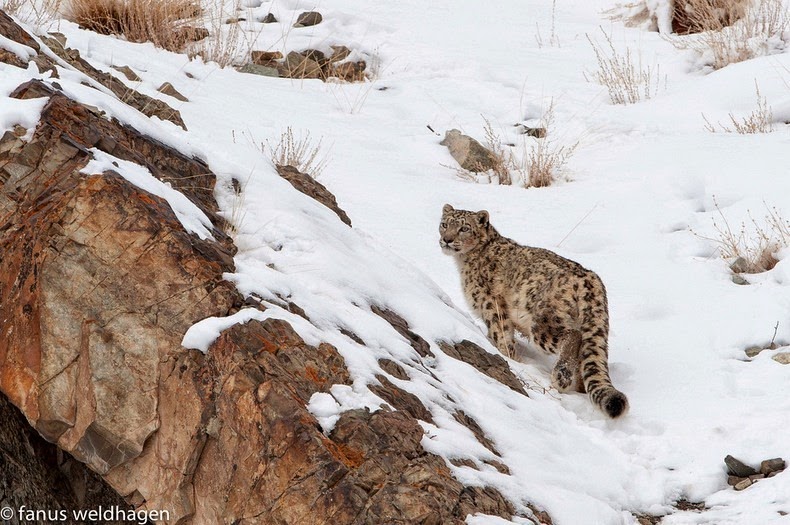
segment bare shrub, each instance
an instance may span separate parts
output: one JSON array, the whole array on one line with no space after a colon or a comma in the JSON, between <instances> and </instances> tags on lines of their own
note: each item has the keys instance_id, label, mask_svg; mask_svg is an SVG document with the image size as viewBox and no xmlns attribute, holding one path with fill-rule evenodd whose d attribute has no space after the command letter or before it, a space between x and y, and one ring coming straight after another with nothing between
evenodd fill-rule
<instances>
[{"instance_id":1,"label":"bare shrub","mask_svg":"<svg viewBox=\"0 0 790 525\"><path fill-rule=\"evenodd\" d=\"M196 0L68 0L67 17L84 28L102 34L118 34L133 42L150 42L159 47L179 53L188 42L197 41L205 29L197 26L202 9Z\"/></svg>"},{"instance_id":2,"label":"bare shrub","mask_svg":"<svg viewBox=\"0 0 790 525\"><path fill-rule=\"evenodd\" d=\"M766 133L773 131L773 116L771 107L767 104L767 99L761 95L758 85L755 83L757 102L757 108L748 115L741 118L736 118L731 112L729 115L732 127L718 123L719 129L714 125L703 115L705 122L705 129L714 133L718 131L729 133L749 134Z\"/></svg>"},{"instance_id":3,"label":"bare shrub","mask_svg":"<svg viewBox=\"0 0 790 525\"><path fill-rule=\"evenodd\" d=\"M485 146L492 154L495 166L486 172L476 173L457 167L453 168L460 177L472 181L480 181L481 177L487 177L482 181L495 182L501 185L516 185L524 187L545 187L551 185L578 147L578 142L571 145L560 144L551 137L554 117L554 105L553 100L542 116L538 129L543 130L539 137L524 135L520 155L514 153L515 144L505 144L488 119L484 118Z\"/></svg>"},{"instance_id":4,"label":"bare shrub","mask_svg":"<svg viewBox=\"0 0 790 525\"><path fill-rule=\"evenodd\" d=\"M308 131L302 137L296 138L290 125L281 135L278 144L272 145L268 141L260 147L265 154L267 150L274 165L278 167L290 166L314 178L318 178L325 167L328 160L327 156L322 153L322 140L320 139L314 144Z\"/></svg>"},{"instance_id":5,"label":"bare shrub","mask_svg":"<svg viewBox=\"0 0 790 525\"><path fill-rule=\"evenodd\" d=\"M228 11L224 2L220 0L214 0L213 3L203 3L204 9L203 19L204 23L209 29L209 37L190 47L189 51L190 55L200 56L205 62L215 62L221 67L227 67L241 58L248 58L255 40L262 30L248 34L241 26L241 21L238 20L238 14L241 9L241 0L235 0ZM226 23L227 19L237 18L235 23ZM251 13L246 19L253 19Z\"/></svg>"},{"instance_id":6,"label":"bare shrub","mask_svg":"<svg viewBox=\"0 0 790 525\"><path fill-rule=\"evenodd\" d=\"M729 64L780 51L784 46L784 34L788 27L788 15L782 0L723 1L703 0L685 0L688 31L699 30L698 34L670 37L670 42L679 49L690 49L709 58L711 67L719 69Z\"/></svg>"},{"instance_id":7,"label":"bare shrub","mask_svg":"<svg viewBox=\"0 0 790 525\"><path fill-rule=\"evenodd\" d=\"M659 83L659 68L643 67L641 61L635 62L629 47L623 54L616 50L609 35L601 28L606 44L602 46L597 45L588 34L586 36L595 53L599 69L591 73L594 80L607 88L611 102L615 104L634 104L644 99L648 99L656 94ZM589 79L585 73L585 78Z\"/></svg>"},{"instance_id":8,"label":"bare shrub","mask_svg":"<svg viewBox=\"0 0 790 525\"><path fill-rule=\"evenodd\" d=\"M782 249L790 246L790 222L782 217L776 208L769 208L761 224L749 214L751 227L747 227L746 223L742 222L738 230L734 231L714 198L714 203L721 221L712 220L717 233L717 238L705 238L716 243L721 257L730 262L732 271L736 273L754 274L770 270L778 264L777 253Z\"/></svg>"},{"instance_id":9,"label":"bare shrub","mask_svg":"<svg viewBox=\"0 0 790 525\"><path fill-rule=\"evenodd\" d=\"M718 30L731 25L744 16L748 5L748 0L676 0L673 5L673 29L678 34L687 34Z\"/></svg>"},{"instance_id":10,"label":"bare shrub","mask_svg":"<svg viewBox=\"0 0 790 525\"><path fill-rule=\"evenodd\" d=\"M0 8L6 12L19 17L27 23L39 25L46 21L53 19L57 14L60 11L62 0L40 0L36 1L26 0L0 0Z\"/></svg>"}]
</instances>

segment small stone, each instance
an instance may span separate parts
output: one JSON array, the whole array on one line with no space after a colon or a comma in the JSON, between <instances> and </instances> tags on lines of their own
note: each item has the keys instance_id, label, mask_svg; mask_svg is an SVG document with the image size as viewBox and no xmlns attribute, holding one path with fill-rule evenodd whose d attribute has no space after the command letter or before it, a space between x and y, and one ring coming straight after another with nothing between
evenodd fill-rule
<instances>
[{"instance_id":1,"label":"small stone","mask_svg":"<svg viewBox=\"0 0 790 525\"><path fill-rule=\"evenodd\" d=\"M785 470L786 466L786 462L781 458L775 458L762 461L760 467L760 473L766 476L768 476L773 473L778 472Z\"/></svg>"},{"instance_id":2,"label":"small stone","mask_svg":"<svg viewBox=\"0 0 790 525\"><path fill-rule=\"evenodd\" d=\"M772 359L781 364L790 364L790 352L781 352L772 356Z\"/></svg>"},{"instance_id":3,"label":"small stone","mask_svg":"<svg viewBox=\"0 0 790 525\"><path fill-rule=\"evenodd\" d=\"M292 51L286 56L285 61L279 69L281 76L292 78L320 78L324 75L321 66L316 62L305 57L298 52Z\"/></svg>"},{"instance_id":4,"label":"small stone","mask_svg":"<svg viewBox=\"0 0 790 525\"><path fill-rule=\"evenodd\" d=\"M759 346L753 346L746 349L745 352L748 357L753 358L757 356L758 354L764 350L764 348Z\"/></svg>"},{"instance_id":5,"label":"small stone","mask_svg":"<svg viewBox=\"0 0 790 525\"><path fill-rule=\"evenodd\" d=\"M278 21L276 17L270 12L261 20L261 23L267 24L268 23L277 23Z\"/></svg>"},{"instance_id":6,"label":"small stone","mask_svg":"<svg viewBox=\"0 0 790 525\"><path fill-rule=\"evenodd\" d=\"M731 280L734 284L739 285L750 285L749 281L745 279L742 275L738 274L734 274L733 276L732 274Z\"/></svg>"},{"instance_id":7,"label":"small stone","mask_svg":"<svg viewBox=\"0 0 790 525\"><path fill-rule=\"evenodd\" d=\"M18 138L22 137L27 133L27 129L22 126L17 124L13 128L13 132L14 136Z\"/></svg>"},{"instance_id":8,"label":"small stone","mask_svg":"<svg viewBox=\"0 0 790 525\"><path fill-rule=\"evenodd\" d=\"M363 61L359 61L357 62L346 62L334 65L331 69L330 76L333 76L349 82L361 81L365 80L364 72L367 64Z\"/></svg>"},{"instance_id":9,"label":"small stone","mask_svg":"<svg viewBox=\"0 0 790 525\"><path fill-rule=\"evenodd\" d=\"M546 128L542 127L531 127L523 125L519 125L519 132L525 135L536 138L545 138L547 133Z\"/></svg>"},{"instance_id":10,"label":"small stone","mask_svg":"<svg viewBox=\"0 0 790 525\"><path fill-rule=\"evenodd\" d=\"M323 66L328 62L324 53L319 50L313 49L308 49L301 52L300 54L306 58L310 60L314 61L323 67Z\"/></svg>"},{"instance_id":11,"label":"small stone","mask_svg":"<svg viewBox=\"0 0 790 525\"><path fill-rule=\"evenodd\" d=\"M240 17L230 17L232 18L228 18L225 23L228 24L233 24L238 23L242 21L246 21L246 18Z\"/></svg>"},{"instance_id":12,"label":"small stone","mask_svg":"<svg viewBox=\"0 0 790 525\"><path fill-rule=\"evenodd\" d=\"M331 46L332 51L333 51L329 59L329 62L332 63L338 62L346 59L350 55L351 51L348 47L340 45L342 46Z\"/></svg>"},{"instance_id":13,"label":"small stone","mask_svg":"<svg viewBox=\"0 0 790 525\"><path fill-rule=\"evenodd\" d=\"M748 273L749 265L747 261L742 257L737 257L730 265L730 270L734 273Z\"/></svg>"},{"instance_id":14,"label":"small stone","mask_svg":"<svg viewBox=\"0 0 790 525\"><path fill-rule=\"evenodd\" d=\"M746 478L734 486L735 491L740 491L745 489L752 485L754 483L748 478Z\"/></svg>"},{"instance_id":15,"label":"small stone","mask_svg":"<svg viewBox=\"0 0 790 525\"><path fill-rule=\"evenodd\" d=\"M766 475L762 474L757 474L753 475L748 477L750 478L747 478L753 482L755 482L761 479L764 479Z\"/></svg>"},{"instance_id":16,"label":"small stone","mask_svg":"<svg viewBox=\"0 0 790 525\"><path fill-rule=\"evenodd\" d=\"M128 66L113 66L113 68L122 73L128 80L132 81L137 82L141 81L141 78Z\"/></svg>"},{"instance_id":17,"label":"small stone","mask_svg":"<svg viewBox=\"0 0 790 525\"><path fill-rule=\"evenodd\" d=\"M187 102L189 101L186 97L176 90L172 84L168 82L164 82L157 90L162 93L173 97L183 102Z\"/></svg>"},{"instance_id":18,"label":"small stone","mask_svg":"<svg viewBox=\"0 0 790 525\"><path fill-rule=\"evenodd\" d=\"M747 478L742 478L737 476L729 475L728 474L728 478L727 482L729 486L734 486L745 479L749 479Z\"/></svg>"},{"instance_id":19,"label":"small stone","mask_svg":"<svg viewBox=\"0 0 790 525\"><path fill-rule=\"evenodd\" d=\"M252 74L263 76L274 77L279 77L280 74L277 68L249 63L240 67L238 71L243 73Z\"/></svg>"},{"instance_id":20,"label":"small stone","mask_svg":"<svg viewBox=\"0 0 790 525\"><path fill-rule=\"evenodd\" d=\"M253 64L266 66L271 67L276 67L276 61L283 59L283 54L279 51L251 51L251 61Z\"/></svg>"},{"instance_id":21,"label":"small stone","mask_svg":"<svg viewBox=\"0 0 790 525\"><path fill-rule=\"evenodd\" d=\"M494 154L473 138L463 134L458 129L452 129L447 131L444 138L440 143L448 148L450 153L462 168L471 172L484 172L497 167L498 161Z\"/></svg>"},{"instance_id":22,"label":"small stone","mask_svg":"<svg viewBox=\"0 0 790 525\"><path fill-rule=\"evenodd\" d=\"M724 461L728 468L728 474L738 476L743 478L747 478L751 475L757 474L756 470L730 455L727 455L724 460Z\"/></svg>"},{"instance_id":23,"label":"small stone","mask_svg":"<svg viewBox=\"0 0 790 525\"><path fill-rule=\"evenodd\" d=\"M316 11L307 11L309 12L304 12L299 15L296 22L293 27L302 27L313 26L319 24L323 19L322 15Z\"/></svg>"}]
</instances>

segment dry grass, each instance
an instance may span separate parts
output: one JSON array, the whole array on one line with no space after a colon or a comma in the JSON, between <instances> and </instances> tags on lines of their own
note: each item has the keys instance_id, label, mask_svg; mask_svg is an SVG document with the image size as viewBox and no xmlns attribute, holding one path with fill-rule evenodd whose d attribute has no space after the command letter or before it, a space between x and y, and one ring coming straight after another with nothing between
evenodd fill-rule
<instances>
[{"instance_id":1,"label":"dry grass","mask_svg":"<svg viewBox=\"0 0 790 525\"><path fill-rule=\"evenodd\" d=\"M200 56L206 62L215 62L222 68L232 65L241 58L248 59L255 39L262 29L250 34L242 29L241 22L226 23L226 20L237 17L242 9L240 0L235 0L228 11L223 0L215 0L213 4L204 3L204 22L209 28L209 37L190 47L189 51L190 55ZM253 19L252 14L247 14L247 20Z\"/></svg>"},{"instance_id":2,"label":"dry grass","mask_svg":"<svg viewBox=\"0 0 790 525\"><path fill-rule=\"evenodd\" d=\"M769 133L773 131L773 116L771 107L767 104L767 99L760 94L759 86L755 83L757 102L757 108L745 117L737 118L730 112L729 115L732 127L719 123L718 126L714 125L703 115L705 122L705 129L713 133L720 131L727 133L752 134L765 133Z\"/></svg>"},{"instance_id":3,"label":"dry grass","mask_svg":"<svg viewBox=\"0 0 790 525\"><path fill-rule=\"evenodd\" d=\"M476 173L456 167L453 168L460 177L472 181L485 181L503 185L517 185L525 188L550 186L572 156L578 146L578 142L571 145L561 144L551 138L554 118L554 105L553 100L542 117L538 127L546 132L539 138L524 135L521 147L521 156L513 152L514 144L505 144L488 119L484 118L485 146L493 155L495 165L488 172Z\"/></svg>"},{"instance_id":4,"label":"dry grass","mask_svg":"<svg viewBox=\"0 0 790 525\"><path fill-rule=\"evenodd\" d=\"M261 150L268 153L275 166L291 166L315 179L319 177L326 165L328 158L322 151L322 139L313 144L309 131L299 138L295 137L290 125L281 135L278 143L274 145L268 142L261 144Z\"/></svg>"},{"instance_id":5,"label":"dry grass","mask_svg":"<svg viewBox=\"0 0 790 525\"><path fill-rule=\"evenodd\" d=\"M706 238L716 243L721 257L730 262L733 273L746 273L751 274L765 272L775 267L778 262L777 253L782 249L790 246L790 221L783 218L775 208L769 208L761 224L750 215L751 227L747 227L746 223L741 223L740 227L736 232L732 228L714 198L715 206L720 218L720 222L714 219L713 223L717 233L717 238Z\"/></svg>"},{"instance_id":6,"label":"dry grass","mask_svg":"<svg viewBox=\"0 0 790 525\"><path fill-rule=\"evenodd\" d=\"M98 33L123 35L127 40L134 42L150 42L159 47L179 53L188 42L196 41L204 30L200 21L202 11L197 0L67 0L67 17L82 27Z\"/></svg>"},{"instance_id":7,"label":"dry grass","mask_svg":"<svg viewBox=\"0 0 790 525\"><path fill-rule=\"evenodd\" d=\"M788 28L788 14L783 5L783 0L685 0L676 7L676 17L678 9L682 9L684 31L678 32L695 33L670 38L670 42L679 49L691 49L708 58L712 69L719 69L728 65L777 51L784 47L783 43L784 33Z\"/></svg>"},{"instance_id":8,"label":"dry grass","mask_svg":"<svg viewBox=\"0 0 790 525\"><path fill-rule=\"evenodd\" d=\"M37 26L45 22L53 19L61 9L62 0L40 0L36 1L26 0L0 0L0 9L4 10L5 12L19 17L26 22Z\"/></svg>"},{"instance_id":9,"label":"dry grass","mask_svg":"<svg viewBox=\"0 0 790 525\"><path fill-rule=\"evenodd\" d=\"M594 80L607 88L612 104L633 104L645 99L651 98L657 91L659 83L659 68L643 67L640 62L635 62L631 51L628 47L624 53L617 52L612 42L611 36L601 29L605 40L605 45L597 45L588 34L586 36L595 53L599 69L591 73Z\"/></svg>"}]
</instances>

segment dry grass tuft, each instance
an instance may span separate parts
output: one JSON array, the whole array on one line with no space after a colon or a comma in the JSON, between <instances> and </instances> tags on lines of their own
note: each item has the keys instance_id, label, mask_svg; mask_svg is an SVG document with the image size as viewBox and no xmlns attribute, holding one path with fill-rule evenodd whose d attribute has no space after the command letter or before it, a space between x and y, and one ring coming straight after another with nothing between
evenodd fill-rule
<instances>
[{"instance_id":1,"label":"dry grass tuft","mask_svg":"<svg viewBox=\"0 0 790 525\"><path fill-rule=\"evenodd\" d=\"M670 37L670 42L679 49L691 49L708 58L712 69L719 69L729 64L738 62L779 51L784 48L786 31L790 21L782 0L754 0L750 2L745 0L683 0L686 6L684 23L686 30L676 32L698 34Z\"/></svg>"},{"instance_id":2,"label":"dry grass tuft","mask_svg":"<svg viewBox=\"0 0 790 525\"><path fill-rule=\"evenodd\" d=\"M309 132L297 139L294 134L290 125L281 135L278 143L274 145L268 142L261 144L261 149L265 154L268 149L269 156L276 167L290 166L315 179L319 177L325 167L328 160L327 156L322 153L322 138L314 145Z\"/></svg>"},{"instance_id":3,"label":"dry grass tuft","mask_svg":"<svg viewBox=\"0 0 790 525\"><path fill-rule=\"evenodd\" d=\"M767 104L767 99L760 94L759 86L755 83L757 102L757 108L745 117L737 118L730 112L729 115L732 127L718 123L719 129L714 125L703 115L705 122L705 129L713 133L720 131L727 133L752 134L765 133L769 133L773 131L773 115L771 107Z\"/></svg>"},{"instance_id":4,"label":"dry grass tuft","mask_svg":"<svg viewBox=\"0 0 790 525\"><path fill-rule=\"evenodd\" d=\"M202 11L199 3L194 0L68 0L67 17L82 27L98 33L123 35L128 40L134 42L150 42L159 47L179 53L187 43L199 40L205 31L200 22Z\"/></svg>"},{"instance_id":5,"label":"dry grass tuft","mask_svg":"<svg viewBox=\"0 0 790 525\"><path fill-rule=\"evenodd\" d=\"M481 181L481 177L487 177L482 182L492 182L502 185L514 185L526 188L550 186L572 156L578 146L578 142L570 145L559 144L551 138L554 116L554 105L553 100L542 117L538 128L543 130L541 137L523 136L521 155L516 155L512 149L516 144L505 144L488 119L484 117L485 147L492 153L495 160L493 168L485 173L474 173L457 167L453 168L460 177L472 181Z\"/></svg>"},{"instance_id":6,"label":"dry grass tuft","mask_svg":"<svg viewBox=\"0 0 790 525\"><path fill-rule=\"evenodd\" d=\"M717 244L720 256L731 263L731 268L734 273L742 273L753 274L768 271L774 268L778 262L777 254L780 250L790 246L790 221L782 218L776 208L770 208L760 224L749 214L752 225L749 229L745 223L741 223L740 229L734 232L714 198L715 205L721 221L713 220L714 227L718 234L716 238L706 238Z\"/></svg>"},{"instance_id":7,"label":"dry grass tuft","mask_svg":"<svg viewBox=\"0 0 790 525\"><path fill-rule=\"evenodd\" d=\"M594 80L607 88L612 104L633 104L645 99L649 99L657 93L659 82L659 68L642 67L641 63L635 63L630 49L627 48L624 54L618 52L612 43L611 36L601 29L605 39L606 44L602 46L597 45L588 34L586 36L595 53L599 68L591 74Z\"/></svg>"},{"instance_id":8,"label":"dry grass tuft","mask_svg":"<svg viewBox=\"0 0 790 525\"><path fill-rule=\"evenodd\" d=\"M40 0L36 1L26 0L0 0L0 8L7 13L19 17L27 23L35 25L40 25L45 22L53 19L60 12L62 0Z\"/></svg>"}]
</instances>

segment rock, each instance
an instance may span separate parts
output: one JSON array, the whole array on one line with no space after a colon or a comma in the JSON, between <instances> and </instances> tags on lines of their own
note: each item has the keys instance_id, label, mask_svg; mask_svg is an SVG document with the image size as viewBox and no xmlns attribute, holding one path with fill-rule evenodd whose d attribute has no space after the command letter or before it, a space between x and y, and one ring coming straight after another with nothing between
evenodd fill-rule
<instances>
[{"instance_id":1,"label":"rock","mask_svg":"<svg viewBox=\"0 0 790 525\"><path fill-rule=\"evenodd\" d=\"M346 59L351 53L351 51L348 47L340 45L341 46L330 46L332 50L332 54L329 58L329 62L332 63L339 62Z\"/></svg>"},{"instance_id":2,"label":"rock","mask_svg":"<svg viewBox=\"0 0 790 525\"><path fill-rule=\"evenodd\" d=\"M545 138L547 133L546 127L530 127L522 124L518 124L517 127L519 133L525 135L536 138Z\"/></svg>"},{"instance_id":3,"label":"rock","mask_svg":"<svg viewBox=\"0 0 790 525\"><path fill-rule=\"evenodd\" d=\"M251 52L251 62L256 65L261 65L271 67L276 67L277 61L283 59L283 54L279 51L263 51L257 50Z\"/></svg>"},{"instance_id":4,"label":"rock","mask_svg":"<svg viewBox=\"0 0 790 525\"><path fill-rule=\"evenodd\" d=\"M105 87L111 90L118 98L137 110L150 117L154 116L162 120L167 120L185 129L186 127L179 112L160 100L142 94L130 88L125 84L110 74L100 71L81 58L79 52L75 50L64 48L56 39L45 37L44 40L52 52L75 68L98 82Z\"/></svg>"},{"instance_id":5,"label":"rock","mask_svg":"<svg viewBox=\"0 0 790 525\"><path fill-rule=\"evenodd\" d=\"M185 26L177 30L173 38L174 42L174 47L182 47L187 44L197 42L209 37L210 33L206 28L190 26Z\"/></svg>"},{"instance_id":6,"label":"rock","mask_svg":"<svg viewBox=\"0 0 790 525\"><path fill-rule=\"evenodd\" d=\"M428 342L416 333L410 330L408 322L396 313L388 309L372 305L371 311L386 321L402 336L409 341L411 346L420 357L435 357L431 350Z\"/></svg>"},{"instance_id":7,"label":"rock","mask_svg":"<svg viewBox=\"0 0 790 525\"><path fill-rule=\"evenodd\" d=\"M280 73L278 69L273 67L270 67L249 63L238 68L239 72L250 74L254 74L262 76L275 77L279 77Z\"/></svg>"},{"instance_id":8,"label":"rock","mask_svg":"<svg viewBox=\"0 0 790 525\"><path fill-rule=\"evenodd\" d=\"M756 470L730 455L726 455L724 461L728 469L728 474L743 478L747 478L752 475L757 474Z\"/></svg>"},{"instance_id":9,"label":"rock","mask_svg":"<svg viewBox=\"0 0 790 525\"><path fill-rule=\"evenodd\" d=\"M278 21L276 17L270 12L266 14L266 15L262 20L261 18L261 23L267 24L270 23L277 23Z\"/></svg>"},{"instance_id":10,"label":"rock","mask_svg":"<svg viewBox=\"0 0 790 525\"><path fill-rule=\"evenodd\" d=\"M790 364L790 352L780 352L772 356L772 359L777 362L781 364Z\"/></svg>"},{"instance_id":11,"label":"rock","mask_svg":"<svg viewBox=\"0 0 790 525\"><path fill-rule=\"evenodd\" d=\"M156 90L160 92L176 99L183 102L190 102L186 97L176 90L172 84L168 82L165 82Z\"/></svg>"},{"instance_id":12,"label":"rock","mask_svg":"<svg viewBox=\"0 0 790 525\"><path fill-rule=\"evenodd\" d=\"M745 353L748 357L752 358L756 357L759 353L766 349L760 346L751 346L751 347L746 348Z\"/></svg>"},{"instance_id":13,"label":"rock","mask_svg":"<svg viewBox=\"0 0 790 525\"><path fill-rule=\"evenodd\" d=\"M300 14L297 18L296 22L293 27L302 27L313 26L318 24L322 22L323 18L319 12L313 11L308 11Z\"/></svg>"},{"instance_id":14,"label":"rock","mask_svg":"<svg viewBox=\"0 0 790 525\"><path fill-rule=\"evenodd\" d=\"M482 348L474 343L466 340L453 344L445 342L439 344L440 348L449 356L467 363L474 367L481 372L507 386L520 394L527 395L523 385L513 373L510 369L505 359L500 355L487 352Z\"/></svg>"},{"instance_id":15,"label":"rock","mask_svg":"<svg viewBox=\"0 0 790 525\"><path fill-rule=\"evenodd\" d=\"M302 56L319 64L323 68L328 62L326 55L322 51L315 49L307 49L300 52Z\"/></svg>"},{"instance_id":16,"label":"rock","mask_svg":"<svg viewBox=\"0 0 790 525\"><path fill-rule=\"evenodd\" d=\"M308 175L300 172L295 168L291 166L277 166L277 171L280 176L288 181L294 188L319 202L333 211L339 218L343 222L351 227L351 221L346 213L337 204L335 196L320 183Z\"/></svg>"},{"instance_id":17,"label":"rock","mask_svg":"<svg viewBox=\"0 0 790 525\"><path fill-rule=\"evenodd\" d=\"M129 80L135 82L140 82L141 78L128 66L113 66L113 68L120 72Z\"/></svg>"},{"instance_id":18,"label":"rock","mask_svg":"<svg viewBox=\"0 0 790 525\"><path fill-rule=\"evenodd\" d=\"M786 466L786 462L781 458L775 458L762 461L760 467L760 473L767 477L773 473L778 472L785 470Z\"/></svg>"},{"instance_id":19,"label":"rock","mask_svg":"<svg viewBox=\"0 0 790 525\"><path fill-rule=\"evenodd\" d=\"M746 478L741 481L735 485L734 484L734 488L736 491L740 491L745 489L751 486L754 483L748 478Z\"/></svg>"},{"instance_id":20,"label":"rock","mask_svg":"<svg viewBox=\"0 0 790 525\"><path fill-rule=\"evenodd\" d=\"M749 281L745 279L742 275L738 274L735 274L731 276L731 282L738 285L750 285Z\"/></svg>"},{"instance_id":21,"label":"rock","mask_svg":"<svg viewBox=\"0 0 790 525\"><path fill-rule=\"evenodd\" d=\"M749 479L747 478L743 478L738 476L728 475L728 477L727 482L729 486L734 486L745 479Z\"/></svg>"},{"instance_id":22,"label":"rock","mask_svg":"<svg viewBox=\"0 0 790 525\"><path fill-rule=\"evenodd\" d=\"M497 164L497 159L491 152L474 139L468 136L463 134L457 129L453 129L446 132L444 139L439 143L448 147L450 153L453 157L463 169L473 172L483 172L494 168Z\"/></svg>"},{"instance_id":23,"label":"rock","mask_svg":"<svg viewBox=\"0 0 790 525\"><path fill-rule=\"evenodd\" d=\"M289 78L314 78L312 79L322 78L324 74L320 64L312 60L305 57L298 52L292 51L286 57L284 62L279 69L281 76Z\"/></svg>"},{"instance_id":24,"label":"rock","mask_svg":"<svg viewBox=\"0 0 790 525\"><path fill-rule=\"evenodd\" d=\"M9 402L6 396L0 393L0 450L0 503L18 510L22 505L29 509L46 509L53 513L59 510L70 512L75 509L107 508L115 506L125 510L134 510L131 506L99 476L69 455L46 441L32 428L19 410ZM19 523L15 521L3 520L3 523ZM39 521L31 519L30 523Z\"/></svg>"},{"instance_id":25,"label":"rock","mask_svg":"<svg viewBox=\"0 0 790 525\"><path fill-rule=\"evenodd\" d=\"M747 478L753 482L763 479L766 477L764 474L757 474L753 475L752 475Z\"/></svg>"},{"instance_id":26,"label":"rock","mask_svg":"<svg viewBox=\"0 0 790 525\"><path fill-rule=\"evenodd\" d=\"M40 52L40 47L36 40L23 29L9 16L2 10L0 10L0 34L13 41L31 48L36 52Z\"/></svg>"},{"instance_id":27,"label":"rock","mask_svg":"<svg viewBox=\"0 0 790 525\"><path fill-rule=\"evenodd\" d=\"M370 390L388 403L395 409L404 411L414 418L430 423L434 423L431 413L427 410L418 397L397 387L383 375L377 374L375 379L379 382L378 386L374 384L369 386Z\"/></svg>"},{"instance_id":28,"label":"rock","mask_svg":"<svg viewBox=\"0 0 790 525\"><path fill-rule=\"evenodd\" d=\"M365 61L359 61L355 62L344 62L331 65L329 77L330 76L336 77L349 82L360 82L365 80L365 71L366 65Z\"/></svg>"},{"instance_id":29,"label":"rock","mask_svg":"<svg viewBox=\"0 0 790 525\"><path fill-rule=\"evenodd\" d=\"M730 270L734 273L738 274L739 273L749 273L750 266L748 262L742 257L737 257L730 265Z\"/></svg>"}]
</instances>

